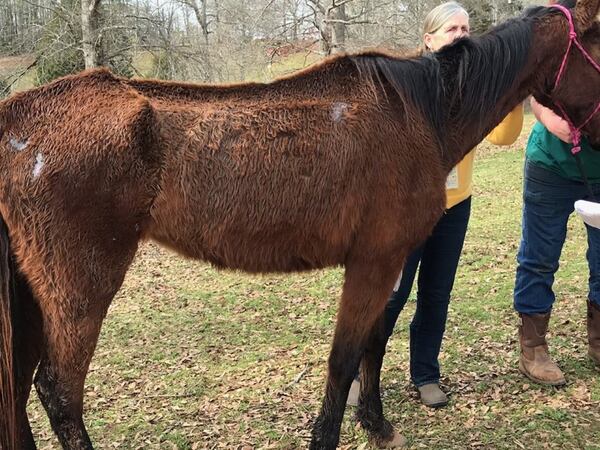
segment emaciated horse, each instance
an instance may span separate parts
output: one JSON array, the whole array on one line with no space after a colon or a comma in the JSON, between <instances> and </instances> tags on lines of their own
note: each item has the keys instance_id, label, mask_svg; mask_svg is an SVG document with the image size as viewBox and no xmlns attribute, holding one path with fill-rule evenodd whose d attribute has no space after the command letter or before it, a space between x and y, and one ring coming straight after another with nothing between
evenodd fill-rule
<instances>
[{"instance_id":1,"label":"emaciated horse","mask_svg":"<svg viewBox=\"0 0 600 450\"><path fill-rule=\"evenodd\" d=\"M285 272L345 265L345 279L322 408L314 426L311 449L336 449L347 394L354 374L361 363L362 383L357 417L375 445L392 446L401 441L383 414L378 380L384 352L382 312L408 253L428 235L445 208L445 179L451 168L522 100L531 93L551 108L557 101L575 124L584 122L600 100L600 77L580 53L571 52L559 87L551 89L569 42L568 21L559 10L538 7L515 19L478 38L462 40L431 56L400 58L374 52L333 57L306 70L271 83L204 86L116 78L104 69L71 76L0 102L0 283L0 388L0 439L4 450L35 447L25 408L33 381L61 445L67 449L92 449L82 418L84 381L104 318L142 239L152 239L189 257L206 260L219 267L256 272ZM578 37L596 62L600 60L599 0L580 0L573 9ZM600 114L596 114L581 131L600 149Z\"/></svg>"}]
</instances>

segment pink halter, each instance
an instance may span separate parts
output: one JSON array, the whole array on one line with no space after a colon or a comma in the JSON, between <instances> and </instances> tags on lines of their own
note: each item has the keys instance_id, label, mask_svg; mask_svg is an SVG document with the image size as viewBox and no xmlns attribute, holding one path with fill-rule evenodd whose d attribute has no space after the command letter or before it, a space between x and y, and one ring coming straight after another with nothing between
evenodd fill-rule
<instances>
[{"instance_id":1,"label":"pink halter","mask_svg":"<svg viewBox=\"0 0 600 450\"><path fill-rule=\"evenodd\" d=\"M573 43L575 44L582 54L600 74L600 65L594 61L590 55L584 48L578 39L575 29L571 11L567 8L559 4L554 4L549 7L559 9L566 17L569 24L569 43L561 64L553 89L556 90L564 74L568 57ZM590 122L594 115L600 111L600 100L596 107L586 120L578 127L575 126L560 103L554 102L561 112L569 127L573 144L571 151L575 156L581 149L581 129Z\"/></svg>"}]
</instances>

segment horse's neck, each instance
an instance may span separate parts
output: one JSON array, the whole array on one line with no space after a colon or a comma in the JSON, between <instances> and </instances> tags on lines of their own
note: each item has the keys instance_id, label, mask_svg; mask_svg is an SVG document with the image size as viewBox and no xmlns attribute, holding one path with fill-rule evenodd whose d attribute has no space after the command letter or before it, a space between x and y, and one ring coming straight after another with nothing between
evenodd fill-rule
<instances>
[{"instance_id":1,"label":"horse's neck","mask_svg":"<svg viewBox=\"0 0 600 450\"><path fill-rule=\"evenodd\" d=\"M563 51L567 45L567 32L565 27L564 38L559 38L561 43L557 45L555 33L544 32L544 28L552 29L550 23L541 21L536 24L532 36L532 41L526 62L515 78L514 82L500 97L490 114L483 117L478 117L467 114L456 114L466 120L458 121L449 118L446 136L445 161L449 170L459 162L467 153L484 139L515 107L521 103L530 95L541 94L550 81L556 76L563 55ZM472 105L462 104L459 106L468 110ZM481 72L486 72L487 68L481 68ZM557 48L561 49L557 53Z\"/></svg>"},{"instance_id":2,"label":"horse's neck","mask_svg":"<svg viewBox=\"0 0 600 450\"><path fill-rule=\"evenodd\" d=\"M482 141L513 109L527 98L531 93L530 89L523 89L519 86L508 92L498 103L496 109L488 116L482 118L481 127L474 125L472 121L465 123L451 123L447 136L445 152L446 165L449 170L462 160L464 156Z\"/></svg>"}]
</instances>

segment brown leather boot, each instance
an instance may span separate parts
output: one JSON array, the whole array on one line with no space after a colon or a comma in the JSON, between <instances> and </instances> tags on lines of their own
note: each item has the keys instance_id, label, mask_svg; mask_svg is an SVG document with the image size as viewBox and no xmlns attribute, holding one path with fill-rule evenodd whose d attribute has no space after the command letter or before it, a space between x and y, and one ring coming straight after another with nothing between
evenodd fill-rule
<instances>
[{"instance_id":1,"label":"brown leather boot","mask_svg":"<svg viewBox=\"0 0 600 450\"><path fill-rule=\"evenodd\" d=\"M587 305L588 305L587 324L589 348L588 353L591 359L598 365L600 365L600 306L597 305L588 300Z\"/></svg>"},{"instance_id":2,"label":"brown leather boot","mask_svg":"<svg viewBox=\"0 0 600 450\"><path fill-rule=\"evenodd\" d=\"M534 382L546 385L558 386L566 383L563 373L557 365L553 362L548 353L548 346L545 338L550 317L550 312L543 314L520 314L521 320L521 324L519 328L519 333L521 350L519 361L519 368L521 372Z\"/></svg>"}]
</instances>

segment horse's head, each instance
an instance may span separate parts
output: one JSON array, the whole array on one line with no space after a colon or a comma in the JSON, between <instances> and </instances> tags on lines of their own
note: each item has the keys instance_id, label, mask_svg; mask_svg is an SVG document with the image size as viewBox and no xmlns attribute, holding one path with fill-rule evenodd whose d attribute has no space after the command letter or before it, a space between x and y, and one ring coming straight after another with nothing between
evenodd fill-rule
<instances>
[{"instance_id":1,"label":"horse's head","mask_svg":"<svg viewBox=\"0 0 600 450\"><path fill-rule=\"evenodd\" d=\"M571 124L572 132L580 132L587 137L593 147L600 150L600 18L599 14L600 0L578 0L573 9L562 10L564 14L560 18L567 23L572 20L575 33L571 32L570 48L565 51L566 56L561 58L561 65L555 77L551 81L548 92L543 95L543 101ZM573 6L574 1L563 1L559 3L566 7Z\"/></svg>"}]
</instances>

